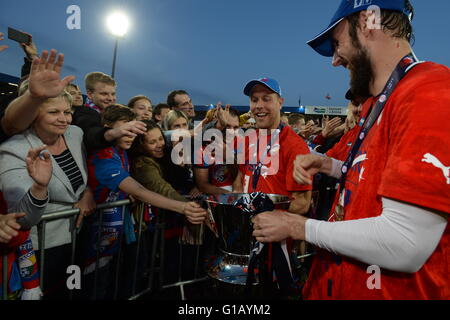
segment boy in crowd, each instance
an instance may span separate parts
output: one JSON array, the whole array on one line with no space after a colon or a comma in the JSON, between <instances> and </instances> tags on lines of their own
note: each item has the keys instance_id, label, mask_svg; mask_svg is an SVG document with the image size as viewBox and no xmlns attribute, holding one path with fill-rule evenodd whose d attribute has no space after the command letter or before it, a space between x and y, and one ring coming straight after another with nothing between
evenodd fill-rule
<instances>
[{"instance_id":1,"label":"boy in crowd","mask_svg":"<svg viewBox=\"0 0 450 320\"><path fill-rule=\"evenodd\" d=\"M85 78L86 93L88 98L83 108L76 108L74 111L72 124L80 127L84 133L84 141L87 149L90 151L103 149L111 146L115 140L125 136L134 137L138 134L145 134L145 126L142 122L136 121L128 122L114 128L103 127L101 124L101 115L107 108L116 102L116 81L109 76L100 72L93 72L88 74Z\"/></svg>"},{"instance_id":2,"label":"boy in crowd","mask_svg":"<svg viewBox=\"0 0 450 320\"><path fill-rule=\"evenodd\" d=\"M170 109L169 105L163 103L157 104L153 110L153 115L152 120L156 123L162 128L163 123L166 115L171 109Z\"/></svg>"}]
</instances>

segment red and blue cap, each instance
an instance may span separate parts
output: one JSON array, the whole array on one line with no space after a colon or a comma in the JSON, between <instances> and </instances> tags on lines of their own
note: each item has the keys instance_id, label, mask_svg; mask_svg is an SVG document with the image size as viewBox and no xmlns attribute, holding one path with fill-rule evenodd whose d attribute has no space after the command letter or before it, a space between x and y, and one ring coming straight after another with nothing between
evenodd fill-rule
<instances>
[{"instance_id":1,"label":"red and blue cap","mask_svg":"<svg viewBox=\"0 0 450 320\"><path fill-rule=\"evenodd\" d=\"M328 27L313 39L307 42L315 51L324 56L332 57L334 53L334 48L331 33L336 26L348 16L354 13L366 10L375 5L381 9L398 11L406 14L411 19L411 14L405 5L405 0L342 0L340 5L332 19Z\"/></svg>"},{"instance_id":2,"label":"red and blue cap","mask_svg":"<svg viewBox=\"0 0 450 320\"><path fill-rule=\"evenodd\" d=\"M246 85L244 89L244 94L248 96L250 96L252 91L254 87L255 86L260 84L265 86L269 89L275 93L277 93L280 97L282 96L282 92L281 88L279 84L276 80L269 78L260 78L262 79L257 79L249 81Z\"/></svg>"}]
</instances>

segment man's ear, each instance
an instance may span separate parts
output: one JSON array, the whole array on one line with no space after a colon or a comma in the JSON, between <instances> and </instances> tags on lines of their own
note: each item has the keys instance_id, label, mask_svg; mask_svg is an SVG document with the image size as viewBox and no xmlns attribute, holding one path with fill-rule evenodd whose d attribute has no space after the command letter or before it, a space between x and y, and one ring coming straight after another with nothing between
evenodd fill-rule
<instances>
[{"instance_id":1,"label":"man's ear","mask_svg":"<svg viewBox=\"0 0 450 320\"><path fill-rule=\"evenodd\" d=\"M92 100L92 95L93 91L92 91L88 89L87 88L86 93L87 97L91 100Z\"/></svg>"},{"instance_id":2,"label":"man's ear","mask_svg":"<svg viewBox=\"0 0 450 320\"><path fill-rule=\"evenodd\" d=\"M280 97L279 98L280 110L280 112L284 104L285 100L284 98Z\"/></svg>"}]
</instances>

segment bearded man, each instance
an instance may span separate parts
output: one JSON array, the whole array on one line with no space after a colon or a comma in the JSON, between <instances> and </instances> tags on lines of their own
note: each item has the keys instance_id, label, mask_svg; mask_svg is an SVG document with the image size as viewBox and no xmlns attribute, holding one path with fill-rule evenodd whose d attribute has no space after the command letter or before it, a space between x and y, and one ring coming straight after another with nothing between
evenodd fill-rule
<instances>
[{"instance_id":1,"label":"bearded man","mask_svg":"<svg viewBox=\"0 0 450 320\"><path fill-rule=\"evenodd\" d=\"M450 68L430 62L419 63L411 48L413 7L408 0L343 0L328 28L308 43L319 53L333 58L333 66L343 66L350 70L351 90L355 96L370 96L363 106L362 116L365 120L346 160L342 162L331 158L313 155L299 156L295 162L294 178L299 183L311 183L313 174L321 172L340 179L340 188L328 222L319 221L292 214L279 212L259 214L256 218L254 236L260 241L279 241L287 237L307 241L323 249L316 257L303 292L305 299L450 299L450 279L448 275L450 250L450 232L448 224L450 209L450 156L447 145L450 138L450 128L435 124L450 117Z\"/></svg>"}]
</instances>

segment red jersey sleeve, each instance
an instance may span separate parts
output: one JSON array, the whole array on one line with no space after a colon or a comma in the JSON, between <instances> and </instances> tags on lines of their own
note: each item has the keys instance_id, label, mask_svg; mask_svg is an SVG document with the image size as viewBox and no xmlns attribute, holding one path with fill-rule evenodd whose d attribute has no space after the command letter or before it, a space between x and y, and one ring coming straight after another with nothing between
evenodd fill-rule
<instances>
[{"instance_id":1,"label":"red jersey sleeve","mask_svg":"<svg viewBox=\"0 0 450 320\"><path fill-rule=\"evenodd\" d=\"M382 196L447 213L450 213L450 154L448 144L450 140L450 127L447 122L450 117L450 68L427 63L414 68L410 73L414 73L409 80L399 86L392 96L394 105L383 113L385 118L380 121L390 121L390 128L388 133L389 155L378 192Z\"/></svg>"}]
</instances>

